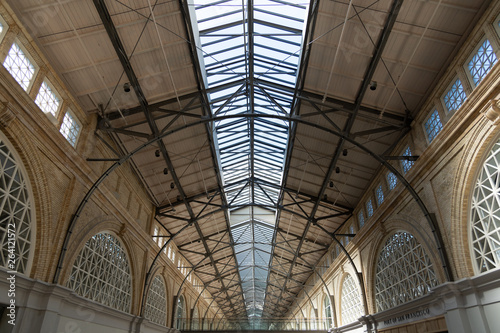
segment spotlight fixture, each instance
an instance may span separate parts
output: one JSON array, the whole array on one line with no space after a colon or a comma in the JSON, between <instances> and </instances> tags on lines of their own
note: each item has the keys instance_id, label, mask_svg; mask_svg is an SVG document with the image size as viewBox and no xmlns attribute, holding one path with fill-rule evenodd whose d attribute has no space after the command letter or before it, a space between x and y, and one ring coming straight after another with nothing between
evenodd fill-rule
<instances>
[{"instance_id":1,"label":"spotlight fixture","mask_svg":"<svg viewBox=\"0 0 500 333\"><path fill-rule=\"evenodd\" d=\"M124 82L123 88L124 92L128 93L128 91L129 93L131 89L130 88L130 83L126 82L125 84Z\"/></svg>"},{"instance_id":2,"label":"spotlight fixture","mask_svg":"<svg viewBox=\"0 0 500 333\"><path fill-rule=\"evenodd\" d=\"M158 157L160 157L160 151L158 150L155 151L155 156Z\"/></svg>"},{"instance_id":3,"label":"spotlight fixture","mask_svg":"<svg viewBox=\"0 0 500 333\"><path fill-rule=\"evenodd\" d=\"M347 156L348 152L347 149L344 149L343 152L343 156Z\"/></svg>"},{"instance_id":4,"label":"spotlight fixture","mask_svg":"<svg viewBox=\"0 0 500 333\"><path fill-rule=\"evenodd\" d=\"M371 90L373 91L377 89L377 82L375 81L371 81L370 86L370 90Z\"/></svg>"},{"instance_id":5,"label":"spotlight fixture","mask_svg":"<svg viewBox=\"0 0 500 333\"><path fill-rule=\"evenodd\" d=\"M163 173L165 175L169 174L168 173L168 168L164 168Z\"/></svg>"},{"instance_id":6,"label":"spotlight fixture","mask_svg":"<svg viewBox=\"0 0 500 333\"><path fill-rule=\"evenodd\" d=\"M333 181L330 181L329 183L329 187L332 188L334 184L333 185Z\"/></svg>"},{"instance_id":7,"label":"spotlight fixture","mask_svg":"<svg viewBox=\"0 0 500 333\"><path fill-rule=\"evenodd\" d=\"M336 167L335 171L337 174L340 173L340 168L338 167Z\"/></svg>"},{"instance_id":8,"label":"spotlight fixture","mask_svg":"<svg viewBox=\"0 0 500 333\"><path fill-rule=\"evenodd\" d=\"M170 183L170 188L173 189L174 189L175 186L173 182Z\"/></svg>"}]
</instances>

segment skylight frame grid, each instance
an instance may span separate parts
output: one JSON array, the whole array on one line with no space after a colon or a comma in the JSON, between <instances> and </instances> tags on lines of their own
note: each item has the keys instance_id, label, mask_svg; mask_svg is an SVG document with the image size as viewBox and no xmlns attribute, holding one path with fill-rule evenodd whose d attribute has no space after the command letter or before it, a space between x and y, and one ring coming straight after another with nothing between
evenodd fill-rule
<instances>
[{"instance_id":1,"label":"skylight frame grid","mask_svg":"<svg viewBox=\"0 0 500 333\"><path fill-rule=\"evenodd\" d=\"M236 211L238 205L250 204L248 222L255 229L252 233L254 248L246 253L250 258L237 253L237 261L242 263L239 268L243 280L250 277L244 266L251 262L252 279L241 284L248 314L262 315L269 269L264 263L268 263L271 257L274 226L262 221L266 228L259 227L259 214L254 211L253 204L269 207L274 214L278 202L289 133L286 120L275 119L259 119L257 115L289 115L294 92L279 92L277 86L294 88L299 60L300 44L307 6L301 6L296 3L285 1L254 0L252 8L253 15L246 12L249 8L238 1L216 1L195 8L208 9L216 5L234 5L235 9L225 8L221 12L231 15L215 14L209 18L206 10L204 19L200 23L208 28L200 30L200 40L205 43L209 52L204 56L207 72L212 107L215 115L243 115L244 121L235 121L228 119L215 123L215 128L221 171L225 184L226 197L231 206L231 211ZM234 41L241 42L228 51L220 50ZM231 231L236 237L242 229L233 224ZM222 23L224 16L230 16L234 21L227 24ZM235 55L233 50L244 50L241 58ZM249 55L255 56L255 61L246 62L245 57ZM236 86L240 83L245 85L253 84L255 88L248 90L246 86ZM229 89L212 90L215 85L227 87ZM245 113L252 113L254 117L244 117ZM259 51L268 55L259 58ZM241 22L236 19L241 12ZM271 219L263 214L261 219ZM236 80L226 86L228 80ZM247 24L253 24L253 28L249 29ZM235 249L244 249L249 247L235 247ZM241 23L240 27L235 26L235 22ZM262 239L262 246L256 243ZM288 9L284 15L283 8ZM292 7L298 10L288 10Z\"/></svg>"}]
</instances>

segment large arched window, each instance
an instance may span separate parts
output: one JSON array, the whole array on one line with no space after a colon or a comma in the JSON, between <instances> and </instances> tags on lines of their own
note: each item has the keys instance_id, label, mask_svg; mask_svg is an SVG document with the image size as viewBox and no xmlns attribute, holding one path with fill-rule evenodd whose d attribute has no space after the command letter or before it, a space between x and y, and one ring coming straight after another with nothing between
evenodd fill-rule
<instances>
[{"instance_id":1,"label":"large arched window","mask_svg":"<svg viewBox=\"0 0 500 333\"><path fill-rule=\"evenodd\" d=\"M127 256L119 240L111 234L105 233L99 233L88 240L76 259L74 263L70 277L66 285L80 295L121 311L130 312L131 296L131 276Z\"/></svg>"},{"instance_id":2,"label":"large arched window","mask_svg":"<svg viewBox=\"0 0 500 333\"><path fill-rule=\"evenodd\" d=\"M428 293L430 289L438 284L438 282L431 262L421 245L410 233L404 232L396 232L387 239L379 255L376 268L375 283L375 298L378 311L386 310L402 304Z\"/></svg>"},{"instance_id":3,"label":"large arched window","mask_svg":"<svg viewBox=\"0 0 500 333\"><path fill-rule=\"evenodd\" d=\"M316 313L314 308L311 308L310 311L309 321L309 325L308 325L310 330L317 330L317 322Z\"/></svg>"},{"instance_id":4,"label":"large arched window","mask_svg":"<svg viewBox=\"0 0 500 333\"><path fill-rule=\"evenodd\" d=\"M200 326L199 323L199 317L198 308L195 306L193 310L193 313L191 321L191 329L194 330L199 330Z\"/></svg>"},{"instance_id":5,"label":"large arched window","mask_svg":"<svg viewBox=\"0 0 500 333\"><path fill-rule=\"evenodd\" d=\"M330 298L328 295L324 295L323 306L324 304L324 329L328 330L332 325L333 324L332 309L331 305Z\"/></svg>"},{"instance_id":6,"label":"large arched window","mask_svg":"<svg viewBox=\"0 0 500 333\"><path fill-rule=\"evenodd\" d=\"M347 274L345 278L342 286L341 299L341 315L342 325L345 325L355 321L362 316L364 311L362 306L361 297L355 281L351 276L352 275Z\"/></svg>"},{"instance_id":7,"label":"large arched window","mask_svg":"<svg viewBox=\"0 0 500 333\"><path fill-rule=\"evenodd\" d=\"M489 153L477 178L472 197L470 224L470 230L472 246L472 253L476 266L476 270L480 273L499 267L500 267L500 178L500 139L494 145Z\"/></svg>"},{"instance_id":8,"label":"large arched window","mask_svg":"<svg viewBox=\"0 0 500 333\"><path fill-rule=\"evenodd\" d=\"M4 267L11 271L29 275L33 253L32 249L34 240L35 224L34 211L32 201L32 196L25 171L19 157L6 138L0 132L0 241L2 250L0 253L0 266Z\"/></svg>"},{"instance_id":9,"label":"large arched window","mask_svg":"<svg viewBox=\"0 0 500 333\"><path fill-rule=\"evenodd\" d=\"M186 316L185 315L185 301L183 295L179 296L177 300L176 315L176 323L175 327L179 330L183 330L185 326L185 324L184 326Z\"/></svg>"},{"instance_id":10,"label":"large arched window","mask_svg":"<svg viewBox=\"0 0 500 333\"><path fill-rule=\"evenodd\" d=\"M164 282L162 278L158 274L152 282L149 291L146 302L145 309L145 317L155 323L166 326L166 290Z\"/></svg>"}]
</instances>

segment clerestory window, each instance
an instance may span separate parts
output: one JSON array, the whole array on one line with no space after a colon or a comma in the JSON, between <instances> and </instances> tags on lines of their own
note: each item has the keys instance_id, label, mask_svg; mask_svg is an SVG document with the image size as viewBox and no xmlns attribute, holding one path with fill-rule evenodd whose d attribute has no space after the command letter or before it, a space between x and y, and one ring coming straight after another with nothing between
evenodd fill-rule
<instances>
[{"instance_id":1,"label":"clerestory window","mask_svg":"<svg viewBox=\"0 0 500 333\"><path fill-rule=\"evenodd\" d=\"M27 91L31 84L34 77L35 71L35 67L28 57L26 56L25 52L20 45L16 42L14 42L9 51L5 60L3 64L4 66L25 91Z\"/></svg>"}]
</instances>

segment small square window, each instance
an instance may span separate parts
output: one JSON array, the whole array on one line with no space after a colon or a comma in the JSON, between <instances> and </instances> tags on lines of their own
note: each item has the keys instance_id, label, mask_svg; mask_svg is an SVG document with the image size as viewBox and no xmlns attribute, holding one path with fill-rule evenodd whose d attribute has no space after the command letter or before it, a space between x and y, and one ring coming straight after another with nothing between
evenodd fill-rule
<instances>
[{"instance_id":1,"label":"small square window","mask_svg":"<svg viewBox=\"0 0 500 333\"><path fill-rule=\"evenodd\" d=\"M443 98L446 110L450 112L458 110L466 99L466 95L461 82L458 78L451 86L450 88Z\"/></svg>"},{"instance_id":2,"label":"small square window","mask_svg":"<svg viewBox=\"0 0 500 333\"><path fill-rule=\"evenodd\" d=\"M367 215L368 218L370 218L373 214L374 211L372 201L370 198L366 203Z\"/></svg>"},{"instance_id":3,"label":"small square window","mask_svg":"<svg viewBox=\"0 0 500 333\"><path fill-rule=\"evenodd\" d=\"M354 227L352 224L349 228L349 232L350 234L354 234L355 233L354 228Z\"/></svg>"},{"instance_id":4,"label":"small square window","mask_svg":"<svg viewBox=\"0 0 500 333\"><path fill-rule=\"evenodd\" d=\"M46 80L44 80L36 97L35 102L40 108L44 113L49 113L56 117L58 113L60 105L60 100Z\"/></svg>"},{"instance_id":5,"label":"small square window","mask_svg":"<svg viewBox=\"0 0 500 333\"><path fill-rule=\"evenodd\" d=\"M497 61L497 58L492 46L488 39L485 39L480 45L468 63L467 67L475 85L481 82L486 75Z\"/></svg>"},{"instance_id":6,"label":"small square window","mask_svg":"<svg viewBox=\"0 0 500 333\"><path fill-rule=\"evenodd\" d=\"M429 143L431 143L433 140L442 129L443 127L439 114L437 110L434 110L427 120L424 125Z\"/></svg>"},{"instance_id":7,"label":"small square window","mask_svg":"<svg viewBox=\"0 0 500 333\"><path fill-rule=\"evenodd\" d=\"M362 209L358 214L358 218L359 228L363 227L365 223L365 220L364 215Z\"/></svg>"},{"instance_id":8,"label":"small square window","mask_svg":"<svg viewBox=\"0 0 500 333\"><path fill-rule=\"evenodd\" d=\"M5 21L1 15L0 16L0 42L2 41L9 27L7 23Z\"/></svg>"},{"instance_id":9,"label":"small square window","mask_svg":"<svg viewBox=\"0 0 500 333\"><path fill-rule=\"evenodd\" d=\"M11 47L3 64L4 66L25 91L28 91L33 78L34 78L35 68L32 63L21 48L19 44L14 43Z\"/></svg>"},{"instance_id":10,"label":"small square window","mask_svg":"<svg viewBox=\"0 0 500 333\"><path fill-rule=\"evenodd\" d=\"M68 141L73 147L75 147L80 131L80 126L72 115L70 111L68 110L65 115L62 123L60 128L60 132Z\"/></svg>"},{"instance_id":11,"label":"small square window","mask_svg":"<svg viewBox=\"0 0 500 333\"><path fill-rule=\"evenodd\" d=\"M403 171L405 174L410 170L414 163L414 161L410 160L402 160L402 163ZM407 147L407 148L403 154L403 156L412 156L411 150L410 147Z\"/></svg>"},{"instance_id":12,"label":"small square window","mask_svg":"<svg viewBox=\"0 0 500 333\"><path fill-rule=\"evenodd\" d=\"M387 175L387 181L389 190L393 190L396 186L397 184L397 178L395 174L391 172L390 171Z\"/></svg>"},{"instance_id":13,"label":"small square window","mask_svg":"<svg viewBox=\"0 0 500 333\"><path fill-rule=\"evenodd\" d=\"M377 203L379 206L383 203L384 199L384 193L381 185L379 185L376 190L376 193Z\"/></svg>"}]
</instances>

